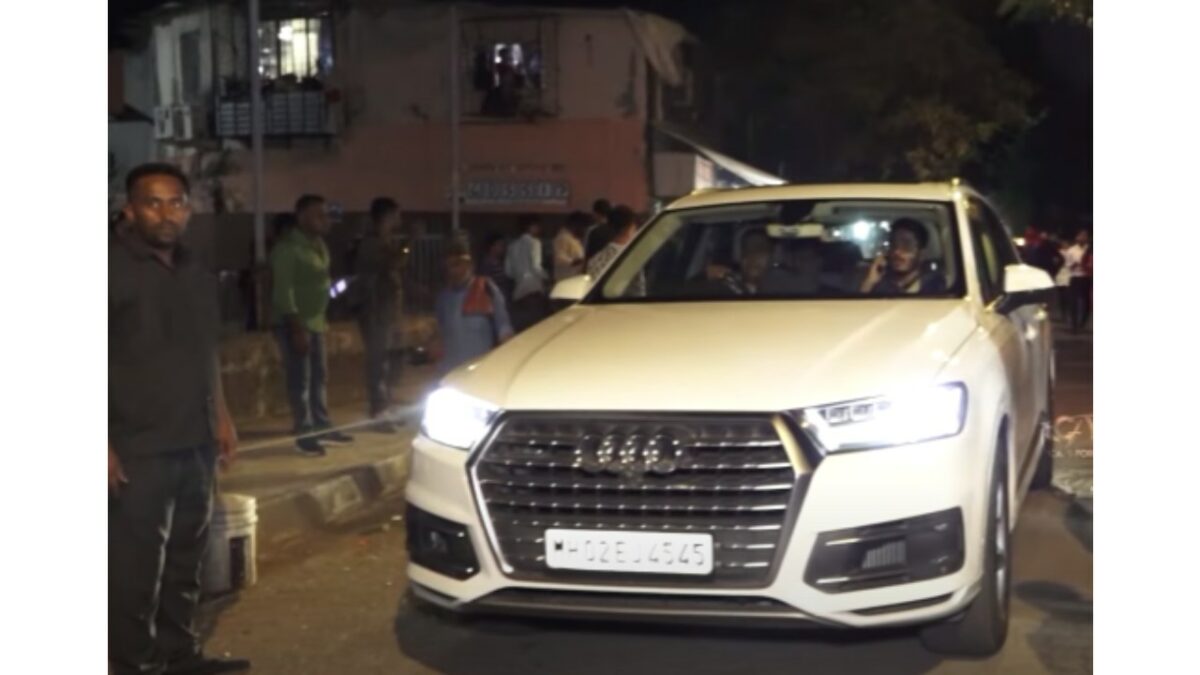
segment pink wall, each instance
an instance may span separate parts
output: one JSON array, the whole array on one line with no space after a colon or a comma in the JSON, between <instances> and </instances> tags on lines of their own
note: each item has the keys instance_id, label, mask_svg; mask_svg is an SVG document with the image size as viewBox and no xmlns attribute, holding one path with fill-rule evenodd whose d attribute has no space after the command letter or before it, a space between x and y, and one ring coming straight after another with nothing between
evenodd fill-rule
<instances>
[{"instance_id":1,"label":"pink wall","mask_svg":"<svg viewBox=\"0 0 1200 675\"><path fill-rule=\"evenodd\" d=\"M643 210L649 206L644 122L635 118L550 120L537 122L464 123L461 128L463 183L475 179L564 181L569 187L569 203L563 206L513 205L464 205L464 212L558 212L571 209L589 210L592 201L601 196ZM374 196L393 195L407 210L442 212L449 211L449 125L433 122L380 124L375 126L356 125L331 142L305 141L288 148L268 149L265 159L265 195L267 212L288 210L298 195L313 191L342 204L347 212L363 211ZM241 197L250 196L250 176L245 171L227 181ZM249 155L240 156L239 166L250 167Z\"/></svg>"}]
</instances>

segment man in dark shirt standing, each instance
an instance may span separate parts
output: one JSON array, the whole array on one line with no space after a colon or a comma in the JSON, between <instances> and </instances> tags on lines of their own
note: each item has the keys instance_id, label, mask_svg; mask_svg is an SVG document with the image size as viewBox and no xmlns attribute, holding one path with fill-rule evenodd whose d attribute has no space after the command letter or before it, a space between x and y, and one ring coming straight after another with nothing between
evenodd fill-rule
<instances>
[{"instance_id":1,"label":"man in dark shirt standing","mask_svg":"<svg viewBox=\"0 0 1200 675\"><path fill-rule=\"evenodd\" d=\"M232 461L238 439L224 400L217 358L219 315L215 280L179 242L190 216L187 180L175 166L151 163L132 170L127 178L126 230L110 240L108 273L109 375L108 480L109 492L109 657L114 673L165 673L169 675L235 672L249 669L249 662L204 658L193 619L200 594L200 565L205 554L218 464Z\"/></svg>"},{"instance_id":2,"label":"man in dark shirt standing","mask_svg":"<svg viewBox=\"0 0 1200 675\"><path fill-rule=\"evenodd\" d=\"M586 230L583 239L585 251L585 262L589 261L610 243L616 233L615 229L610 225L610 218L613 207L607 199L597 199L594 203L592 209L594 224Z\"/></svg>"},{"instance_id":3,"label":"man in dark shirt standing","mask_svg":"<svg viewBox=\"0 0 1200 675\"><path fill-rule=\"evenodd\" d=\"M389 361L391 348L391 339L397 313L401 303L403 248L399 235L401 216L399 205L391 198L379 197L370 204L371 229L359 246L355 261L355 274L361 290L361 302L359 324L364 346L366 365L366 384L371 418L377 420L376 429L389 432L396 430L387 414L391 406Z\"/></svg>"}]
</instances>

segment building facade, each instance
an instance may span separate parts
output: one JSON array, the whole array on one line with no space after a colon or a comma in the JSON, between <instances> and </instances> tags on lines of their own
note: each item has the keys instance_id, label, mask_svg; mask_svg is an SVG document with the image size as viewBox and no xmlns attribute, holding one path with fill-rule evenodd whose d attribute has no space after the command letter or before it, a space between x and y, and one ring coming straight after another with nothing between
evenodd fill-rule
<instances>
[{"instance_id":1,"label":"building facade","mask_svg":"<svg viewBox=\"0 0 1200 675\"><path fill-rule=\"evenodd\" d=\"M350 220L357 218L375 196L390 195L432 231L443 231L450 218L453 169L451 107L455 94L459 102L459 195L463 225L471 230L507 228L521 212L558 217L602 197L643 211L700 187L780 181L730 159L694 139L706 139L716 93L701 45L678 24L658 16L630 11L495 7L462 3L453 26L448 5L376 0L325 2L263 0L259 32L265 132L263 207L267 214L289 210L299 194L322 193ZM254 193L250 150L249 39L245 3L213 3L166 11L150 18L152 35L144 58L151 66L154 155L181 165L193 177L198 222L215 213L236 236L214 244L225 258L244 257Z\"/></svg>"}]
</instances>

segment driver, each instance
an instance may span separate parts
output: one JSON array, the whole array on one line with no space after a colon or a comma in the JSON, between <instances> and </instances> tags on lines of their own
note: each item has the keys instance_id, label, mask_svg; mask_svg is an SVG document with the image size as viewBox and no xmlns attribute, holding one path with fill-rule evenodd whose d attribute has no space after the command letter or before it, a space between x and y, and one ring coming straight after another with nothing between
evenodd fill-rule
<instances>
[{"instance_id":1,"label":"driver","mask_svg":"<svg viewBox=\"0 0 1200 675\"><path fill-rule=\"evenodd\" d=\"M922 272L922 253L928 244L929 235L924 225L915 219L901 218L892 223L889 235L889 247L886 254L881 254L875 258L860 288L862 293L873 295L935 294L945 290L944 278L936 272Z\"/></svg>"},{"instance_id":2,"label":"driver","mask_svg":"<svg viewBox=\"0 0 1200 675\"><path fill-rule=\"evenodd\" d=\"M737 295L754 295L761 292L763 280L770 266L771 253L768 247L748 246L744 248L740 264L740 270L731 272L725 276L723 280L728 289Z\"/></svg>"}]
</instances>

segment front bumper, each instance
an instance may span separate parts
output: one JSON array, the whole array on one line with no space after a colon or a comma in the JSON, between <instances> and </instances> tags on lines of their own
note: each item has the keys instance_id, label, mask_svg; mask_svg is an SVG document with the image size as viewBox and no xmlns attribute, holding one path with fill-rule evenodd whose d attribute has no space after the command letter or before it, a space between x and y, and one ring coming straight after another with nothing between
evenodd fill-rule
<instances>
[{"instance_id":1,"label":"front bumper","mask_svg":"<svg viewBox=\"0 0 1200 675\"><path fill-rule=\"evenodd\" d=\"M425 600L455 611L487 611L586 618L605 617L695 622L728 621L796 625L863 627L920 623L958 614L974 598L980 577L986 490L971 490L972 485L984 485L975 448L986 447L967 432L957 437L916 445L828 456L805 475L805 494L794 506L780 543L780 553L771 575L758 585L725 589L703 579L676 580L658 585L652 580L598 579L580 574L587 582L526 578L503 565L478 506L468 470L468 453L417 437L407 495L411 507L455 525L460 539L475 558L453 571L413 550L408 570L414 593ZM957 537L958 549L941 556L945 542L925 539L906 549L932 566L910 565L921 572L860 584L861 579L837 581L838 575L829 572L830 558L813 553L862 531L863 527L909 523L944 523L954 513L958 530L942 534L952 540ZM895 556L894 550L876 550L875 558ZM920 538L927 528L909 528ZM922 544L934 555L918 555ZM842 570L857 563L842 561Z\"/></svg>"}]
</instances>

